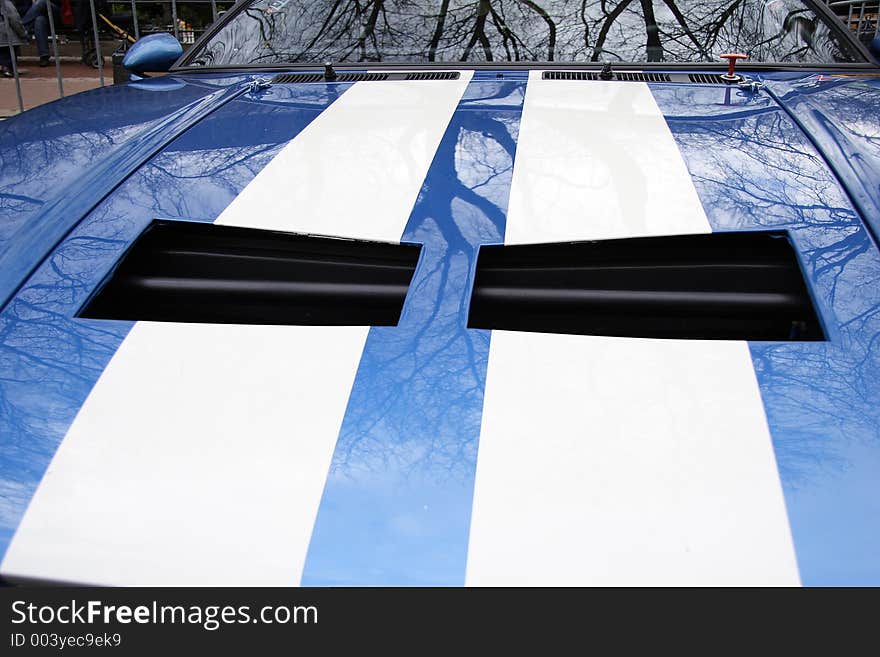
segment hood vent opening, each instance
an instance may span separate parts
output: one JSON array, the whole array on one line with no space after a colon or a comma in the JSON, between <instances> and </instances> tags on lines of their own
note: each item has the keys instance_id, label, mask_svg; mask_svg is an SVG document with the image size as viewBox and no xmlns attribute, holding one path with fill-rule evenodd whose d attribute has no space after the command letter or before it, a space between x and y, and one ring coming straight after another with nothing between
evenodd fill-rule
<instances>
[{"instance_id":1,"label":"hood vent opening","mask_svg":"<svg viewBox=\"0 0 880 657\"><path fill-rule=\"evenodd\" d=\"M448 80L456 80L460 78L460 71L423 71L421 72L340 72L334 82L386 81L390 80L421 81ZM294 84L326 82L323 73L283 73L275 76L271 79L271 84Z\"/></svg>"},{"instance_id":2,"label":"hood vent opening","mask_svg":"<svg viewBox=\"0 0 880 657\"><path fill-rule=\"evenodd\" d=\"M816 341L825 339L794 252L785 233L739 232L568 243L480 247L468 324L470 328L626 337L776 341Z\"/></svg>"},{"instance_id":3,"label":"hood vent opening","mask_svg":"<svg viewBox=\"0 0 880 657\"><path fill-rule=\"evenodd\" d=\"M617 81L665 82L671 82L669 74L663 73L630 72L624 71L614 71L612 80ZM582 80L597 81L601 80L598 71L544 71L542 74L542 80Z\"/></svg>"},{"instance_id":4,"label":"hood vent opening","mask_svg":"<svg viewBox=\"0 0 880 657\"><path fill-rule=\"evenodd\" d=\"M398 323L404 300L419 257L420 246L348 240L190 222L155 221L144 231L78 315L84 318L240 324L393 326Z\"/></svg>"}]
</instances>

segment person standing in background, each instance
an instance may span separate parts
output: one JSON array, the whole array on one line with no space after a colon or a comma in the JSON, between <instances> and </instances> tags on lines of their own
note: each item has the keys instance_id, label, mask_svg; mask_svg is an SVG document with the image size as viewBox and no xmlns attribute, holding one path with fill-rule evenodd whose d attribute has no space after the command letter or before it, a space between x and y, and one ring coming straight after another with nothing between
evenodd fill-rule
<instances>
[{"instance_id":1,"label":"person standing in background","mask_svg":"<svg viewBox=\"0 0 880 657\"><path fill-rule=\"evenodd\" d=\"M50 34L49 21L47 13L47 6L51 7L55 24L59 25L60 15L59 6L46 0L34 0L22 17L22 22L25 28L34 35L39 56L39 66L44 67L48 66L50 62L49 49L49 38Z\"/></svg>"},{"instance_id":2,"label":"person standing in background","mask_svg":"<svg viewBox=\"0 0 880 657\"><path fill-rule=\"evenodd\" d=\"M13 77L13 70L12 57L17 55L18 47L25 42L27 33L17 9L10 0L0 0L0 76L5 77Z\"/></svg>"}]
</instances>

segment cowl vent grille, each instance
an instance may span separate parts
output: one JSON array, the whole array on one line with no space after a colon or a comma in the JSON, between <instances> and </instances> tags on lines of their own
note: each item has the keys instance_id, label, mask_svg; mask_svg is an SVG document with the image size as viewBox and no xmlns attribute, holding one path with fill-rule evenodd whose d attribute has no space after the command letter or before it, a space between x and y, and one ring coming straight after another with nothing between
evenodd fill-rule
<instances>
[{"instance_id":1,"label":"cowl vent grille","mask_svg":"<svg viewBox=\"0 0 880 657\"><path fill-rule=\"evenodd\" d=\"M406 80L456 80L460 78L460 73L456 71L445 71L441 72L415 72L406 74Z\"/></svg>"},{"instance_id":2,"label":"cowl vent grille","mask_svg":"<svg viewBox=\"0 0 880 657\"><path fill-rule=\"evenodd\" d=\"M718 74L689 74L688 76L690 83L703 84L725 84L720 75Z\"/></svg>"},{"instance_id":3,"label":"cowl vent grille","mask_svg":"<svg viewBox=\"0 0 880 657\"><path fill-rule=\"evenodd\" d=\"M612 81L619 81L662 82L671 82L670 76L665 73L655 73L635 72L617 71L613 73ZM542 75L542 79L547 80L582 80L597 81L601 80L598 72L592 71L545 71Z\"/></svg>"},{"instance_id":4,"label":"cowl vent grille","mask_svg":"<svg viewBox=\"0 0 880 657\"><path fill-rule=\"evenodd\" d=\"M594 81L599 79L598 73L591 71L545 71L542 75L542 79L547 80L589 80Z\"/></svg>"},{"instance_id":5,"label":"cowl vent grille","mask_svg":"<svg viewBox=\"0 0 880 657\"><path fill-rule=\"evenodd\" d=\"M320 73L284 73L276 76L270 82L274 84L316 83L325 81L324 75ZM359 72L349 72L347 73L339 73L334 82L384 81L389 78L389 73Z\"/></svg>"},{"instance_id":6,"label":"cowl vent grille","mask_svg":"<svg viewBox=\"0 0 880 657\"><path fill-rule=\"evenodd\" d=\"M669 82L670 78L668 74L662 73L646 73L638 72L634 73L626 72L615 72L615 79L621 81L632 81L655 82Z\"/></svg>"},{"instance_id":7,"label":"cowl vent grille","mask_svg":"<svg viewBox=\"0 0 880 657\"><path fill-rule=\"evenodd\" d=\"M340 73L336 81L341 82L375 81L383 81L388 79L388 73L379 73L357 72L355 73Z\"/></svg>"},{"instance_id":8,"label":"cowl vent grille","mask_svg":"<svg viewBox=\"0 0 880 657\"><path fill-rule=\"evenodd\" d=\"M424 72L341 72L333 82L348 82L402 80L411 81L458 80L461 74L456 71L426 71ZM327 81L322 73L282 73L272 78L271 84L289 84L318 83Z\"/></svg>"},{"instance_id":9,"label":"cowl vent grille","mask_svg":"<svg viewBox=\"0 0 880 657\"><path fill-rule=\"evenodd\" d=\"M323 75L319 73L305 74L294 74L282 73L272 78L271 83L276 84L306 83L319 82L323 81Z\"/></svg>"}]
</instances>

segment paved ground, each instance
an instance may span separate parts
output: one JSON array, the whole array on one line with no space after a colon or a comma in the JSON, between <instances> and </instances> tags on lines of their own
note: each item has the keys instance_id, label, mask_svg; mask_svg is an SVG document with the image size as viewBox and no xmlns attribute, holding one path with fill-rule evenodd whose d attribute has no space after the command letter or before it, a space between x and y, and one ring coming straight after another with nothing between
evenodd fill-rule
<instances>
[{"instance_id":1,"label":"paved ground","mask_svg":"<svg viewBox=\"0 0 880 657\"><path fill-rule=\"evenodd\" d=\"M39 68L36 63L21 62L20 66L24 71L20 78L22 97L25 109L29 109L38 105L55 100L59 97L59 91L55 67ZM70 95L100 86L97 70L78 63L72 64L62 63L63 94ZM14 79L0 79L0 117L11 116L19 112L15 83ZM105 71L105 83L112 83L112 71Z\"/></svg>"},{"instance_id":2,"label":"paved ground","mask_svg":"<svg viewBox=\"0 0 880 657\"><path fill-rule=\"evenodd\" d=\"M41 104L55 100L59 97L59 92L54 62L48 67L42 68L38 66L38 59L33 43L22 47L19 67L24 71L20 78L23 103L26 110ZM79 43L66 44L60 49L62 77L64 95L67 96L100 86L98 71L79 62L81 50ZM19 112L15 81L11 79L0 78L0 119L14 115ZM116 46L115 42L102 42L102 49L107 55L104 59L104 70L105 84L112 84L113 74L109 55Z\"/></svg>"}]
</instances>

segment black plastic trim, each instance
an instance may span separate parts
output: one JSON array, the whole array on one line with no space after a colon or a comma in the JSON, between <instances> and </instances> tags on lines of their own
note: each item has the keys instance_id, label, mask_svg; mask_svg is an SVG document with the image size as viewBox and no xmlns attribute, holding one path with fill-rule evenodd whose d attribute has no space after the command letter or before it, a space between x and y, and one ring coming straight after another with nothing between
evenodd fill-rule
<instances>
[{"instance_id":1,"label":"black plastic trim","mask_svg":"<svg viewBox=\"0 0 880 657\"><path fill-rule=\"evenodd\" d=\"M703 84L711 84L722 85L726 84L720 74L712 73L676 73L633 71L614 71L609 81L627 81ZM545 70L542 74L542 80L549 80L602 81L599 71L570 70Z\"/></svg>"},{"instance_id":2,"label":"black plastic trim","mask_svg":"<svg viewBox=\"0 0 880 657\"><path fill-rule=\"evenodd\" d=\"M389 78L389 73L353 72L344 72L339 74L332 80L326 80L323 73L284 73L277 75L271 79L271 84L308 83L333 82L383 81Z\"/></svg>"},{"instance_id":3,"label":"black plastic trim","mask_svg":"<svg viewBox=\"0 0 880 657\"><path fill-rule=\"evenodd\" d=\"M320 325L362 325L383 326L396 325L421 251L419 246L349 240L191 222L155 221L143 232L78 315L86 318L218 323Z\"/></svg>"},{"instance_id":4,"label":"black plastic trim","mask_svg":"<svg viewBox=\"0 0 880 657\"><path fill-rule=\"evenodd\" d=\"M305 83L316 83L324 81L324 73L282 73L275 76L270 80L272 84Z\"/></svg>"},{"instance_id":5,"label":"black plastic trim","mask_svg":"<svg viewBox=\"0 0 880 657\"><path fill-rule=\"evenodd\" d=\"M409 81L413 81L456 80L460 78L460 71L422 71L418 72L406 73L405 79Z\"/></svg>"},{"instance_id":6,"label":"black plastic trim","mask_svg":"<svg viewBox=\"0 0 880 657\"><path fill-rule=\"evenodd\" d=\"M803 278L797 258L785 232L733 232L569 243L481 247L467 325L471 328L652 338L757 340L762 341L817 341L825 338Z\"/></svg>"},{"instance_id":7,"label":"black plastic trim","mask_svg":"<svg viewBox=\"0 0 880 657\"><path fill-rule=\"evenodd\" d=\"M671 82L670 74L656 72L630 71L613 71L610 81L630 81L653 82ZM600 73L593 71L573 71L551 70L542 72L542 80L580 80L601 81Z\"/></svg>"},{"instance_id":8,"label":"black plastic trim","mask_svg":"<svg viewBox=\"0 0 880 657\"><path fill-rule=\"evenodd\" d=\"M336 82L381 81L391 81L395 80L414 81L455 80L459 79L460 71L438 71L434 72L339 72L334 80L326 80L323 73L281 73L270 79L273 84Z\"/></svg>"},{"instance_id":9,"label":"black plastic trim","mask_svg":"<svg viewBox=\"0 0 880 657\"><path fill-rule=\"evenodd\" d=\"M721 74L693 73L687 75L689 83L698 84L706 84L725 85L727 84L721 76Z\"/></svg>"},{"instance_id":10,"label":"black plastic trim","mask_svg":"<svg viewBox=\"0 0 880 657\"><path fill-rule=\"evenodd\" d=\"M443 63L370 63L370 68L386 71L429 71L453 67L458 70L505 72L524 72L534 70L567 70L600 71L602 67L593 62L573 63L541 62L537 63L507 62L486 62L488 63L468 62L459 64ZM738 73L788 72L807 73L822 73L847 72L872 76L880 75L880 66L872 62L825 64L766 64L746 62L737 66ZM324 71L324 66L310 65L259 64L216 67L181 67L174 69L174 73L201 74L261 74L297 71L301 72ZM652 63L615 64L614 70L657 71L672 73L679 71L693 71L726 72L726 65L709 63L679 63L663 62ZM356 68L356 64L346 64L339 67Z\"/></svg>"}]
</instances>

